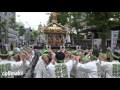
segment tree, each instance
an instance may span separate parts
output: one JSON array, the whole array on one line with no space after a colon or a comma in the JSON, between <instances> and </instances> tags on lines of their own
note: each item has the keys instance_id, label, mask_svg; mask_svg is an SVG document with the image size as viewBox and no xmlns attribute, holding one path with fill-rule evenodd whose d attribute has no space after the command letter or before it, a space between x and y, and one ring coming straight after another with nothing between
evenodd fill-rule
<instances>
[{"instance_id":1,"label":"tree","mask_svg":"<svg viewBox=\"0 0 120 90\"><path fill-rule=\"evenodd\" d=\"M86 12L70 12L71 18L71 23L70 23L73 28L74 26L77 30L79 29L83 29L85 27L86 23L84 20L85 20L86 16ZM76 31L78 32L80 31Z\"/></svg>"},{"instance_id":2,"label":"tree","mask_svg":"<svg viewBox=\"0 0 120 90\"><path fill-rule=\"evenodd\" d=\"M26 31L26 30L22 24L19 28L19 35L22 36L23 36Z\"/></svg>"},{"instance_id":3,"label":"tree","mask_svg":"<svg viewBox=\"0 0 120 90\"><path fill-rule=\"evenodd\" d=\"M15 23L16 25L15 19L16 18L12 17L11 16L10 21L9 23L11 28L15 28Z\"/></svg>"},{"instance_id":4,"label":"tree","mask_svg":"<svg viewBox=\"0 0 120 90\"><path fill-rule=\"evenodd\" d=\"M40 35L40 31L38 30L34 30L32 31L33 35L34 39L35 39Z\"/></svg>"},{"instance_id":5,"label":"tree","mask_svg":"<svg viewBox=\"0 0 120 90\"><path fill-rule=\"evenodd\" d=\"M58 12L59 14L57 18L57 22L63 24L61 25L65 25L67 23L68 13L69 12ZM51 21L51 14L49 17L48 23L52 22Z\"/></svg>"},{"instance_id":6,"label":"tree","mask_svg":"<svg viewBox=\"0 0 120 90\"><path fill-rule=\"evenodd\" d=\"M118 25L119 25L120 19L120 13L112 12L91 12L87 13L87 15L85 21L86 21L88 26L96 26L96 30L98 31L99 29L100 33L99 34L101 35L102 41L102 51L105 52L106 51L105 42L106 44L107 33L110 29Z\"/></svg>"},{"instance_id":7,"label":"tree","mask_svg":"<svg viewBox=\"0 0 120 90\"><path fill-rule=\"evenodd\" d=\"M6 21L0 21L0 26L2 29L4 34L3 35L3 39L5 42L6 43L7 30L6 25Z\"/></svg>"},{"instance_id":8,"label":"tree","mask_svg":"<svg viewBox=\"0 0 120 90\"><path fill-rule=\"evenodd\" d=\"M69 15L68 17L68 12L59 12L58 18L57 19L58 23L61 23L61 25L66 25L64 24L68 23L68 19Z\"/></svg>"},{"instance_id":9,"label":"tree","mask_svg":"<svg viewBox=\"0 0 120 90\"><path fill-rule=\"evenodd\" d=\"M16 30L20 31L19 32L19 36L23 36L25 34L26 30L23 24L21 23L17 23L16 21L15 27L16 25Z\"/></svg>"},{"instance_id":10,"label":"tree","mask_svg":"<svg viewBox=\"0 0 120 90\"><path fill-rule=\"evenodd\" d=\"M85 24L84 20L86 16L85 12L68 12L69 17L68 18L68 23L70 27L70 28L75 27L76 29L76 34L74 34L74 37L76 37L76 40L79 41L80 41L81 38L79 33L81 29L82 30L84 28ZM79 45L79 42L78 43Z\"/></svg>"}]
</instances>

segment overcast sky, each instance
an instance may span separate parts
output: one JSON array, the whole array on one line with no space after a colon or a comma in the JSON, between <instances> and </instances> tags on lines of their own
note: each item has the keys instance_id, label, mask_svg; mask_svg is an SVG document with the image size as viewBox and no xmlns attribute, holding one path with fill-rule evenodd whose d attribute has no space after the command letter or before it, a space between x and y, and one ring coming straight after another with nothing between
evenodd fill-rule
<instances>
[{"instance_id":1,"label":"overcast sky","mask_svg":"<svg viewBox=\"0 0 120 90\"><path fill-rule=\"evenodd\" d=\"M30 26L31 28L38 29L38 26L40 24L40 21L43 26L44 24L46 25L49 17L49 14L46 14L51 12L16 12L16 20L17 22L21 22L24 23L25 27L29 27ZM28 22L26 23L26 22ZM27 24L27 23L29 23Z\"/></svg>"}]
</instances>

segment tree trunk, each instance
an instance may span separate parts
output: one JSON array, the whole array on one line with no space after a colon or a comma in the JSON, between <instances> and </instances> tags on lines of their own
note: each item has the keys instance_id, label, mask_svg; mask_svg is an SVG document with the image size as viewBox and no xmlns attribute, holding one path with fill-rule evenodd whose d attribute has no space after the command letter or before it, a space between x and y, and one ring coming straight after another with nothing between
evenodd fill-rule
<instances>
[{"instance_id":1,"label":"tree trunk","mask_svg":"<svg viewBox=\"0 0 120 90\"><path fill-rule=\"evenodd\" d=\"M92 51L94 48L94 33L92 31L92 41L91 39L92 43Z\"/></svg>"},{"instance_id":2,"label":"tree trunk","mask_svg":"<svg viewBox=\"0 0 120 90\"><path fill-rule=\"evenodd\" d=\"M102 39L102 52L105 53L106 51L106 39Z\"/></svg>"},{"instance_id":3,"label":"tree trunk","mask_svg":"<svg viewBox=\"0 0 120 90\"><path fill-rule=\"evenodd\" d=\"M105 53L106 53L106 32L102 32L102 52Z\"/></svg>"}]
</instances>

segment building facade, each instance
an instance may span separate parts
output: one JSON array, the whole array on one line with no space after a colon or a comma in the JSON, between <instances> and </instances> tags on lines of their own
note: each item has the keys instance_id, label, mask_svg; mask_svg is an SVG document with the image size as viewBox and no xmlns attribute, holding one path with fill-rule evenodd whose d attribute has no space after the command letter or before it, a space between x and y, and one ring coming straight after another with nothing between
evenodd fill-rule
<instances>
[{"instance_id":1,"label":"building facade","mask_svg":"<svg viewBox=\"0 0 120 90\"><path fill-rule=\"evenodd\" d=\"M11 43L15 44L16 40L16 37L17 33L14 29L16 28L12 29L11 30L10 25L9 21L10 23L10 18L15 18L16 21L16 13L14 12L0 12L0 21L6 21L6 30L7 28L6 33L7 33L6 38L6 42L5 42L4 41L2 36L4 35L3 30L0 26L0 39L3 41L1 42L6 43L10 45Z\"/></svg>"}]
</instances>

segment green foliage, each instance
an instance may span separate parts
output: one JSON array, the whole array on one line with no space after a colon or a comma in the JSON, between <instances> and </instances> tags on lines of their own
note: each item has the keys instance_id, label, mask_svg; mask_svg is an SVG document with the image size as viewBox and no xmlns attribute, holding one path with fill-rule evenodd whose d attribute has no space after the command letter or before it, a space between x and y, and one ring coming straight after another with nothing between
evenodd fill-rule
<instances>
[{"instance_id":1,"label":"green foliage","mask_svg":"<svg viewBox=\"0 0 120 90\"><path fill-rule=\"evenodd\" d=\"M19 36L23 36L24 33L25 35L26 30L23 24L21 23L17 23L16 21L16 28L19 32Z\"/></svg>"},{"instance_id":2,"label":"green foliage","mask_svg":"<svg viewBox=\"0 0 120 90\"><path fill-rule=\"evenodd\" d=\"M102 41L102 49L104 53L105 51L104 52L105 48L105 44L107 35L107 31L108 33L110 29L118 25L119 25L120 19L120 13L118 12L90 12L86 14L88 15L87 16L85 20L86 21L88 26L96 26L96 30L98 31L99 29L100 33L99 34L101 35Z\"/></svg>"},{"instance_id":3,"label":"green foliage","mask_svg":"<svg viewBox=\"0 0 120 90\"><path fill-rule=\"evenodd\" d=\"M61 23L61 25L66 25L64 24L68 23L68 12L59 12L58 18L57 19L58 23Z\"/></svg>"},{"instance_id":4,"label":"green foliage","mask_svg":"<svg viewBox=\"0 0 120 90\"><path fill-rule=\"evenodd\" d=\"M84 27L81 25L83 21L82 22L83 17L83 13L81 12L72 12L70 13L71 21L71 26L76 28L78 31L78 29L82 29Z\"/></svg>"},{"instance_id":5,"label":"green foliage","mask_svg":"<svg viewBox=\"0 0 120 90\"><path fill-rule=\"evenodd\" d=\"M51 16L49 16L47 24L51 23Z\"/></svg>"},{"instance_id":6,"label":"green foliage","mask_svg":"<svg viewBox=\"0 0 120 90\"><path fill-rule=\"evenodd\" d=\"M0 26L3 30L5 33L7 29L6 28L6 21L0 21Z\"/></svg>"},{"instance_id":7,"label":"green foliage","mask_svg":"<svg viewBox=\"0 0 120 90\"><path fill-rule=\"evenodd\" d=\"M33 35L34 39L35 39L40 35L40 31L36 30L34 30L32 31Z\"/></svg>"},{"instance_id":8,"label":"green foliage","mask_svg":"<svg viewBox=\"0 0 120 90\"><path fill-rule=\"evenodd\" d=\"M61 25L65 25L67 23L68 13L69 12L58 12L59 14L57 18L57 22L63 24ZM50 14L48 22L49 23L52 21L51 18L52 20L51 16Z\"/></svg>"},{"instance_id":9,"label":"green foliage","mask_svg":"<svg viewBox=\"0 0 120 90\"><path fill-rule=\"evenodd\" d=\"M15 22L16 24L15 19L16 18L12 17L11 16L10 21L9 23L12 28L16 27L15 26Z\"/></svg>"},{"instance_id":10,"label":"green foliage","mask_svg":"<svg viewBox=\"0 0 120 90\"><path fill-rule=\"evenodd\" d=\"M7 33L6 22L7 21L0 21L0 26L2 29L4 33L3 38L5 41L6 39L5 38Z\"/></svg>"},{"instance_id":11,"label":"green foliage","mask_svg":"<svg viewBox=\"0 0 120 90\"><path fill-rule=\"evenodd\" d=\"M117 24L115 20L111 20L109 19L114 18L115 13L111 12L90 12L92 13L88 13L86 19L88 27L89 26L96 26L97 31L98 30L101 30L101 32L104 28L104 32L106 30L109 30Z\"/></svg>"},{"instance_id":12,"label":"green foliage","mask_svg":"<svg viewBox=\"0 0 120 90\"><path fill-rule=\"evenodd\" d=\"M19 35L22 36L24 35L22 34L24 34L26 30L22 24L19 28Z\"/></svg>"}]
</instances>

